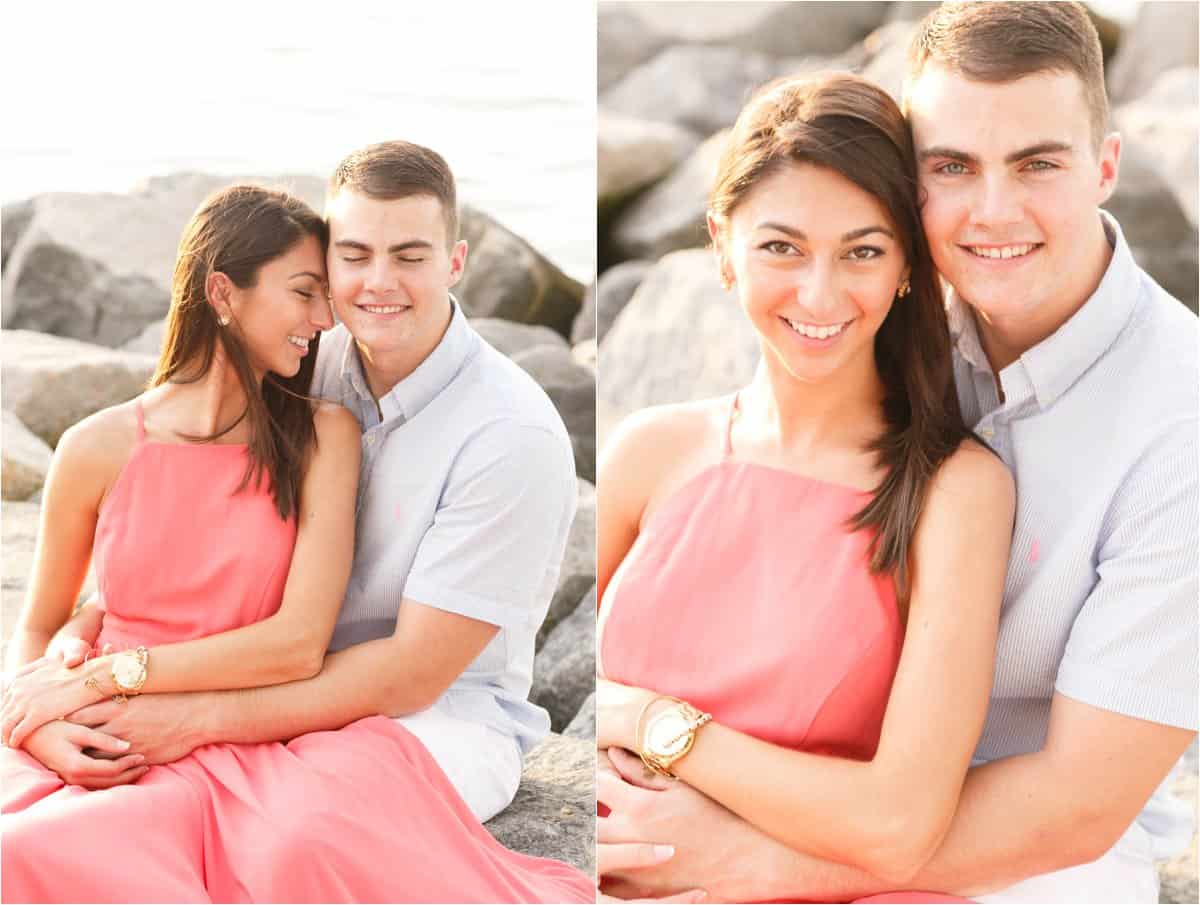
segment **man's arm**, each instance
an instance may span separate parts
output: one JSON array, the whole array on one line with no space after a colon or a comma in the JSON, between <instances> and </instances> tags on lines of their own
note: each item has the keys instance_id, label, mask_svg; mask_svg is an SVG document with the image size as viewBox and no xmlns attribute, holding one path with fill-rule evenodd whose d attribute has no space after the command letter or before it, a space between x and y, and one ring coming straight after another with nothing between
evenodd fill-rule
<instances>
[{"instance_id":1,"label":"man's arm","mask_svg":"<svg viewBox=\"0 0 1200 905\"><path fill-rule=\"evenodd\" d=\"M1094 860L1114 845L1193 738L1194 733L1093 708L1060 695L1053 701L1050 732L1044 750L983 765L969 770L956 815L940 848L907 887L971 896L1001 889L1027 878ZM626 785L614 814L623 817L608 841L670 841L677 855L663 867L639 870L635 876L616 877L615 893L657 894L702 885L714 900L746 901L801 897L831 902L889 891L889 884L863 871L808 856L780 844L694 790L677 783L660 792ZM638 782L642 764L635 758L615 756L623 774Z\"/></svg>"}]
</instances>

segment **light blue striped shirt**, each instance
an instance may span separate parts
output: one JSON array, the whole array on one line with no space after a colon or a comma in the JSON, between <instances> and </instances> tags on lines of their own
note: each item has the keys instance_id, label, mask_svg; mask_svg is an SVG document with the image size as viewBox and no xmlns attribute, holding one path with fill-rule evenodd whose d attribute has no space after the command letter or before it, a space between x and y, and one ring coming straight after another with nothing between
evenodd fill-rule
<instances>
[{"instance_id":1,"label":"light blue striped shirt","mask_svg":"<svg viewBox=\"0 0 1200 905\"><path fill-rule=\"evenodd\" d=\"M577 486L570 438L551 400L530 376L479 337L455 302L451 322L439 345L417 369L376 402L367 385L355 344L343 324L322 335L312 393L346 406L358 419L363 430L355 554L351 577L330 647L331 651L393 634L402 598L493 624L501 631L433 706L451 716L493 728L515 740L525 754L549 731L549 714L529 701L536 634L552 600L576 504Z\"/></svg>"},{"instance_id":2,"label":"light blue striped shirt","mask_svg":"<svg viewBox=\"0 0 1200 905\"><path fill-rule=\"evenodd\" d=\"M1016 524L1004 594L992 698L976 761L985 761L1040 750L1046 738L1052 695L1056 692L1096 707L1153 722L1197 729L1199 672L1197 621L1200 510L1198 506L1200 386L1197 318L1137 266L1115 220L1102 213L1115 252L1096 292L1063 326L999 373L1003 403L979 339L974 318L952 292L949 302L959 400L967 423L998 452L1016 478ZM1193 817L1187 809L1174 808L1160 792L1143 813L1145 827L1167 848L1191 839Z\"/></svg>"}]
</instances>

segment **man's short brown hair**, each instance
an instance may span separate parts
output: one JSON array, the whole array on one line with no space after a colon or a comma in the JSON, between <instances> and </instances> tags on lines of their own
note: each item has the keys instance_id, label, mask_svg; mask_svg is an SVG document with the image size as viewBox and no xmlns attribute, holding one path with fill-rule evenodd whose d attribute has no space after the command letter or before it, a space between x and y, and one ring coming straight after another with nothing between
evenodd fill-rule
<instances>
[{"instance_id":1,"label":"man's short brown hair","mask_svg":"<svg viewBox=\"0 0 1200 905\"><path fill-rule=\"evenodd\" d=\"M374 199L388 201L421 195L432 196L440 202L446 227L448 245L452 246L458 237L458 217L455 178L444 158L431 149L405 141L389 141L371 145L351 153L336 167L329 181L327 198L331 200L343 189L349 189Z\"/></svg>"},{"instance_id":2,"label":"man's short brown hair","mask_svg":"<svg viewBox=\"0 0 1200 905\"><path fill-rule=\"evenodd\" d=\"M1099 36L1084 6L1076 2L1003 2L944 2L921 22L910 48L907 86L912 86L930 61L975 81L1005 83L1039 72L1068 72L1080 78L1089 112L1094 150L1098 150L1108 129L1108 106Z\"/></svg>"}]
</instances>

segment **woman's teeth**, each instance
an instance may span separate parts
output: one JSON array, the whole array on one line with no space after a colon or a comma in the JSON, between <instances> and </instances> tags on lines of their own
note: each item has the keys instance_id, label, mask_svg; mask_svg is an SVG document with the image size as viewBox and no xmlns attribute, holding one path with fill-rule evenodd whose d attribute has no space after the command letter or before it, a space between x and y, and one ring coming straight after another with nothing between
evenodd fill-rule
<instances>
[{"instance_id":1,"label":"woman's teeth","mask_svg":"<svg viewBox=\"0 0 1200 905\"><path fill-rule=\"evenodd\" d=\"M839 334L851 322L849 321L833 325L822 326L806 324L801 322L785 318L786 322L798 333L809 338L824 339Z\"/></svg>"},{"instance_id":2,"label":"woman's teeth","mask_svg":"<svg viewBox=\"0 0 1200 905\"><path fill-rule=\"evenodd\" d=\"M304 337L289 335L288 337L288 341L299 348L304 350L308 349L310 340Z\"/></svg>"},{"instance_id":3,"label":"woman's teeth","mask_svg":"<svg viewBox=\"0 0 1200 905\"><path fill-rule=\"evenodd\" d=\"M1024 256L1035 248L1036 244L1023 244L998 247L989 247L967 246L968 250L976 256L994 259L1005 259Z\"/></svg>"}]
</instances>

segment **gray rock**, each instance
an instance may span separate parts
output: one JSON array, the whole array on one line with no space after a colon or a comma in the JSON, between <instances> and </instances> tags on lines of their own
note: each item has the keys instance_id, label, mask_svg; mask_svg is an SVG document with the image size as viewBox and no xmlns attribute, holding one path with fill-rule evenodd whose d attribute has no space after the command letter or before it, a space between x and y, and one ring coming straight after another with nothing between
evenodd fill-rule
<instances>
[{"instance_id":1,"label":"gray rock","mask_svg":"<svg viewBox=\"0 0 1200 905\"><path fill-rule=\"evenodd\" d=\"M696 249L671 253L655 264L600 346L600 397L609 426L621 416L650 405L695 399L726 393L748 382L759 358L758 337L741 309L734 293L720 289L713 253Z\"/></svg>"},{"instance_id":2,"label":"gray rock","mask_svg":"<svg viewBox=\"0 0 1200 905\"><path fill-rule=\"evenodd\" d=\"M568 726L580 709L587 697L595 691L596 598L594 590L586 595L569 616L555 627L534 659L533 680L529 700L549 711L553 731L561 731Z\"/></svg>"},{"instance_id":3,"label":"gray rock","mask_svg":"<svg viewBox=\"0 0 1200 905\"><path fill-rule=\"evenodd\" d=\"M810 54L836 54L855 44L883 22L890 5L885 2L816 2L794 3L752 2L729 3L673 2L638 4L636 11L643 21L670 40L693 43L724 44L743 52L749 51L780 57Z\"/></svg>"},{"instance_id":4,"label":"gray rock","mask_svg":"<svg viewBox=\"0 0 1200 905\"><path fill-rule=\"evenodd\" d=\"M695 148L699 139L691 132L673 124L633 118L612 113L603 109L599 111L597 133L597 202L600 207L617 204L637 191L663 177Z\"/></svg>"},{"instance_id":5,"label":"gray rock","mask_svg":"<svg viewBox=\"0 0 1200 905\"><path fill-rule=\"evenodd\" d=\"M611 245L622 258L642 258L655 259L672 251L703 246L708 240L705 219L708 198L714 183L718 164L728 139L728 129L711 136L698 147L675 172L635 200L618 218L612 227Z\"/></svg>"},{"instance_id":6,"label":"gray rock","mask_svg":"<svg viewBox=\"0 0 1200 905\"><path fill-rule=\"evenodd\" d=\"M592 339L596 337L597 326L596 317L597 313L596 306L596 282L594 281L586 288L580 311L576 318L572 328L571 339L573 345L587 339Z\"/></svg>"},{"instance_id":7,"label":"gray rock","mask_svg":"<svg viewBox=\"0 0 1200 905\"><path fill-rule=\"evenodd\" d=\"M100 409L126 401L141 393L155 368L156 358L28 331L3 331L3 408L14 412L34 434L53 447L68 427Z\"/></svg>"},{"instance_id":8,"label":"gray rock","mask_svg":"<svg viewBox=\"0 0 1200 905\"><path fill-rule=\"evenodd\" d=\"M136 337L146 325L166 314L177 246L183 226L200 202L212 191L239 179L190 172L150 180L128 194L92 193L49 193L29 199L28 221L8 253L4 273L3 326L10 329L30 329L117 347ZM290 189L319 202L322 184L313 177L245 178Z\"/></svg>"},{"instance_id":9,"label":"gray rock","mask_svg":"<svg viewBox=\"0 0 1200 905\"><path fill-rule=\"evenodd\" d=\"M653 260L636 259L622 262L604 271L599 277L596 290L597 302L596 309L597 339L603 341L621 311L633 296L636 290L654 264Z\"/></svg>"},{"instance_id":10,"label":"gray rock","mask_svg":"<svg viewBox=\"0 0 1200 905\"><path fill-rule=\"evenodd\" d=\"M573 612L590 588L594 587L596 582L596 490L590 482L580 479L576 513L570 531L566 549L560 571L557 588L536 639L536 647L539 651L554 628Z\"/></svg>"},{"instance_id":11,"label":"gray rock","mask_svg":"<svg viewBox=\"0 0 1200 905\"><path fill-rule=\"evenodd\" d=\"M2 455L3 461L0 476L0 491L4 500L26 500L42 487L50 465L52 450L43 440L31 433L13 412L4 409L3 416Z\"/></svg>"},{"instance_id":12,"label":"gray rock","mask_svg":"<svg viewBox=\"0 0 1200 905\"><path fill-rule=\"evenodd\" d=\"M1197 855L1197 837L1195 833L1186 851L1172 859L1162 860L1157 863L1160 882L1160 902L1171 903L1194 903L1198 901ZM1194 739L1183 758L1183 769L1172 786L1174 794L1194 807L1197 800L1197 743Z\"/></svg>"},{"instance_id":13,"label":"gray rock","mask_svg":"<svg viewBox=\"0 0 1200 905\"><path fill-rule=\"evenodd\" d=\"M594 742L596 735L596 696L594 690L586 700L563 734L570 737L589 739Z\"/></svg>"},{"instance_id":14,"label":"gray rock","mask_svg":"<svg viewBox=\"0 0 1200 905\"><path fill-rule=\"evenodd\" d=\"M1195 65L1167 70L1161 73L1150 90L1135 100L1112 111L1114 124L1127 142L1136 142L1149 160L1163 175L1168 186L1193 226L1198 222L1198 196L1200 192L1196 174L1200 171L1200 70Z\"/></svg>"},{"instance_id":15,"label":"gray rock","mask_svg":"<svg viewBox=\"0 0 1200 905\"><path fill-rule=\"evenodd\" d=\"M727 46L676 45L667 48L649 61L636 68L601 96L601 107L629 117L672 122L700 135L707 135L732 125L739 112L756 88L779 76L828 69L847 69L863 61L860 53L840 57L780 58Z\"/></svg>"},{"instance_id":16,"label":"gray rock","mask_svg":"<svg viewBox=\"0 0 1200 905\"><path fill-rule=\"evenodd\" d=\"M562 335L551 328L539 325L515 323L498 318L488 318L481 317L470 319L470 323L486 342L506 356L511 358L516 354L536 346L545 345L567 348L568 344Z\"/></svg>"},{"instance_id":17,"label":"gray rock","mask_svg":"<svg viewBox=\"0 0 1200 905\"><path fill-rule=\"evenodd\" d=\"M594 741L551 735L526 757L521 783L513 803L485 825L493 836L508 848L536 856L552 858L564 861L591 875L595 868L595 776L596 750Z\"/></svg>"},{"instance_id":18,"label":"gray rock","mask_svg":"<svg viewBox=\"0 0 1200 905\"><path fill-rule=\"evenodd\" d=\"M597 83L598 90L602 91L613 84L635 67L651 58L666 45L666 38L656 32L636 11L638 4L623 2L605 2L597 4L597 54L598 62Z\"/></svg>"},{"instance_id":19,"label":"gray rock","mask_svg":"<svg viewBox=\"0 0 1200 905\"><path fill-rule=\"evenodd\" d=\"M486 214L468 205L462 205L461 234L469 243L466 272L453 291L469 317L496 317L515 322L546 325L565 337L569 335L573 321L580 308L584 286L566 275L528 243Z\"/></svg>"},{"instance_id":20,"label":"gray rock","mask_svg":"<svg viewBox=\"0 0 1200 905\"><path fill-rule=\"evenodd\" d=\"M1195 312L1200 291L1197 284L1198 264L1198 232L1178 204L1171 189L1153 162L1152 154L1133 139L1123 145L1118 186L1112 198L1103 206L1119 220L1135 259L1160 285Z\"/></svg>"},{"instance_id":21,"label":"gray rock","mask_svg":"<svg viewBox=\"0 0 1200 905\"><path fill-rule=\"evenodd\" d=\"M145 355L151 355L158 359L161 353L166 331L167 318L165 317L149 324L135 337L121 346L121 351Z\"/></svg>"},{"instance_id":22,"label":"gray rock","mask_svg":"<svg viewBox=\"0 0 1200 905\"><path fill-rule=\"evenodd\" d=\"M918 24L902 19L885 25L870 34L864 42L864 48L870 57L861 72L863 76L879 84L900 104L902 98L903 84L907 71L907 53Z\"/></svg>"},{"instance_id":23,"label":"gray rock","mask_svg":"<svg viewBox=\"0 0 1200 905\"><path fill-rule=\"evenodd\" d=\"M598 346L597 341L594 337L578 343L572 347L572 355L577 364L588 369L595 379L597 371Z\"/></svg>"},{"instance_id":24,"label":"gray rock","mask_svg":"<svg viewBox=\"0 0 1200 905\"><path fill-rule=\"evenodd\" d=\"M6 267L11 250L24 232L32 218L33 206L30 200L23 200L3 205L0 209L0 269Z\"/></svg>"},{"instance_id":25,"label":"gray rock","mask_svg":"<svg viewBox=\"0 0 1200 905\"><path fill-rule=\"evenodd\" d=\"M900 21L917 22L941 5L937 0L899 0L891 3L888 11L887 18L887 23Z\"/></svg>"},{"instance_id":26,"label":"gray rock","mask_svg":"<svg viewBox=\"0 0 1200 905\"><path fill-rule=\"evenodd\" d=\"M1112 104L1121 104L1136 98L1149 90L1162 72L1177 67L1195 67L1200 54L1200 7L1193 2L1183 3L1140 3L1134 24L1125 33L1107 74L1109 97Z\"/></svg>"},{"instance_id":27,"label":"gray rock","mask_svg":"<svg viewBox=\"0 0 1200 905\"><path fill-rule=\"evenodd\" d=\"M570 433L574 450L577 475L589 481L595 481L596 454L595 441L595 393L596 381L593 373L576 363L568 346L539 345L512 355L512 360L529 373L550 396Z\"/></svg>"}]
</instances>

